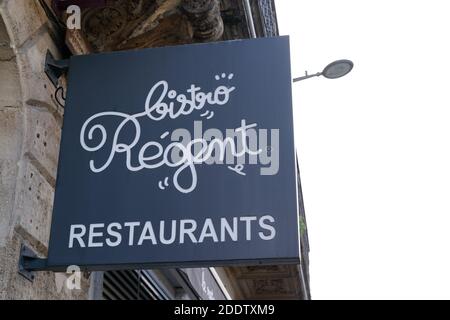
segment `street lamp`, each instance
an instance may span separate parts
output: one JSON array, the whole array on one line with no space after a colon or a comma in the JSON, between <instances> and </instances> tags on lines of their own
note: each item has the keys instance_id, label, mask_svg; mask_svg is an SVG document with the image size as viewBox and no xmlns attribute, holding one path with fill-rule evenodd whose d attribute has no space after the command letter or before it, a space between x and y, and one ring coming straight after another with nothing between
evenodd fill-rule
<instances>
[{"instance_id":1,"label":"street lamp","mask_svg":"<svg viewBox=\"0 0 450 320\"><path fill-rule=\"evenodd\" d=\"M296 78L293 79L293 82L296 82L308 79L314 77L323 76L329 79L334 79L342 77L348 74L352 70L354 65L352 61L343 59L344 60L338 60L333 62L326 66L322 72L309 75L306 71L305 76Z\"/></svg>"}]
</instances>

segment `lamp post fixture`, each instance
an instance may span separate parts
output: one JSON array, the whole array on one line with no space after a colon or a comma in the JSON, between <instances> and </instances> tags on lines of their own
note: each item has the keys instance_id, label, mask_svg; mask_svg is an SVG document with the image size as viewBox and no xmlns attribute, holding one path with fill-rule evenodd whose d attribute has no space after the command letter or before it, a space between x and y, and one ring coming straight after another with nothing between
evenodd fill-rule
<instances>
[{"instance_id":1,"label":"lamp post fixture","mask_svg":"<svg viewBox=\"0 0 450 320\"><path fill-rule=\"evenodd\" d=\"M338 60L333 62L329 64L324 68L322 72L309 75L306 71L305 76L296 78L293 79L293 82L297 82L308 79L314 77L324 76L329 79L336 79L344 76L348 74L352 70L354 65L352 61L343 59L344 60Z\"/></svg>"}]
</instances>

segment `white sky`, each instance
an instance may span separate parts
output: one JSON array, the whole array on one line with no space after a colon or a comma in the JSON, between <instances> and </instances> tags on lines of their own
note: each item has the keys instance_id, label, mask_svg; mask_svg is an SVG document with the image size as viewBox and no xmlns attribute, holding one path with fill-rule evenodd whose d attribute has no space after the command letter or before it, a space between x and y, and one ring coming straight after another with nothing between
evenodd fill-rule
<instances>
[{"instance_id":1,"label":"white sky","mask_svg":"<svg viewBox=\"0 0 450 320\"><path fill-rule=\"evenodd\" d=\"M449 1L387 0L368 1L354 0L276 0L281 35L291 35L291 47L293 76L303 76L306 69L311 73L320 71L331 61L347 58L354 61L355 69L344 78L333 80L314 78L294 85L294 108L296 137L311 248L310 259L311 286L313 299L407 299L450 298L450 5Z\"/></svg>"}]
</instances>

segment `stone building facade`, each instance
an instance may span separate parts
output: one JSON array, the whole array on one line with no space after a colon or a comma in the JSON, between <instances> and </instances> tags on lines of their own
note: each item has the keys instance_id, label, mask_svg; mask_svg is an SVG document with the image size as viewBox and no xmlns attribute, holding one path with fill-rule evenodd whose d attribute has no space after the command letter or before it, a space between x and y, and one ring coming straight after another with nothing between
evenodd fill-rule
<instances>
[{"instance_id":1,"label":"stone building facade","mask_svg":"<svg viewBox=\"0 0 450 320\"><path fill-rule=\"evenodd\" d=\"M39 1L29 0L1 0L0 5L0 189L0 298L5 299L17 298L22 299L33 299L37 298L52 299L64 298L69 299L88 299L89 282L87 278L83 279L83 290L75 290L59 293L56 287L55 274L48 272L37 273L33 283L18 274L18 257L21 244L25 243L35 250L39 255L46 256L51 218L63 109L53 100L54 88L44 72L44 58L48 48L57 57L61 57L60 46L55 40L55 32L44 9Z\"/></svg>"},{"instance_id":2,"label":"stone building facade","mask_svg":"<svg viewBox=\"0 0 450 320\"><path fill-rule=\"evenodd\" d=\"M19 274L18 262L22 245L29 247L39 256L46 257L51 219L61 130L64 108L56 94L54 85L45 72L45 58L48 50L57 59L67 58L71 55L120 50L256 37L274 36L278 34L274 0L49 0L0 0L0 299L78 299L101 298L103 273L83 273L79 289L67 290L59 285L64 275L51 272L36 272L32 281ZM306 226L301 228L302 240L302 264L298 266L281 266L216 268L214 273L229 293L230 298L259 298L309 299L308 252ZM68 18L66 7L71 4L76 4L81 6L81 30L68 30L65 24ZM57 85L64 88L65 80L63 76Z\"/></svg>"}]
</instances>

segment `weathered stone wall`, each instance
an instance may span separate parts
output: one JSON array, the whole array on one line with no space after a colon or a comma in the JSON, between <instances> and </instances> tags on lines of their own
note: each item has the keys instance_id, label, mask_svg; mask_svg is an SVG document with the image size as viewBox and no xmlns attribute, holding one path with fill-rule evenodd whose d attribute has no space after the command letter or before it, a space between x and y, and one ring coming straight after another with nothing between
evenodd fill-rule
<instances>
[{"instance_id":1,"label":"weathered stone wall","mask_svg":"<svg viewBox=\"0 0 450 320\"><path fill-rule=\"evenodd\" d=\"M62 112L53 99L54 88L44 72L45 55L48 49L58 58L59 52L51 36L51 28L47 17L38 0L0 0L0 230L0 299L88 299L89 280L83 277L81 290L68 290L60 286L65 276L49 272L38 272L33 283L18 274L18 266L19 250L23 242L44 258L47 254L47 247L49 235L62 119Z\"/></svg>"}]
</instances>

